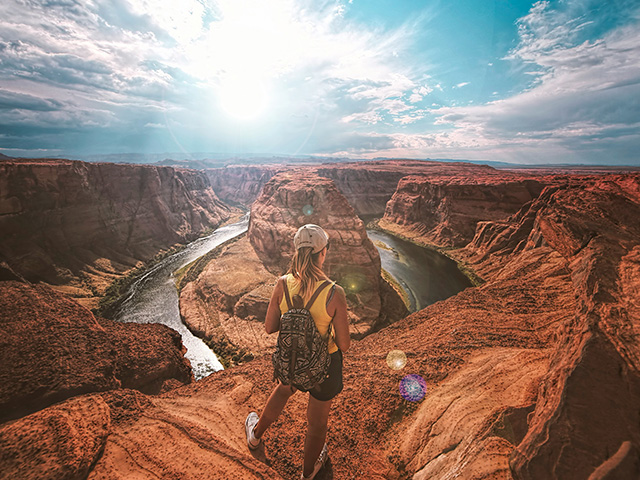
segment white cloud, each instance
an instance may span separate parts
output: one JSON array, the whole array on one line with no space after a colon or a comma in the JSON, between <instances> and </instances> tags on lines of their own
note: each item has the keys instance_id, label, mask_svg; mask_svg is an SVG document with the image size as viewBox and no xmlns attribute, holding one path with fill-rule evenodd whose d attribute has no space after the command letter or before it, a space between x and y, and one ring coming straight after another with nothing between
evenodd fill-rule
<instances>
[{"instance_id":1,"label":"white cloud","mask_svg":"<svg viewBox=\"0 0 640 480\"><path fill-rule=\"evenodd\" d=\"M557 160L575 158L578 151L588 156L588 145L593 145L596 140L624 134L639 135L640 128L640 37L637 23L618 28L595 40L579 40L576 33L590 23L583 18L570 18L552 9L547 2L538 2L520 22L521 44L508 55L511 60L521 60L538 68L534 86L512 97L478 106L443 107L431 112L437 116L436 124L453 127L444 146L457 148L464 154L489 148L499 151L532 151L536 148Z\"/></svg>"}]
</instances>

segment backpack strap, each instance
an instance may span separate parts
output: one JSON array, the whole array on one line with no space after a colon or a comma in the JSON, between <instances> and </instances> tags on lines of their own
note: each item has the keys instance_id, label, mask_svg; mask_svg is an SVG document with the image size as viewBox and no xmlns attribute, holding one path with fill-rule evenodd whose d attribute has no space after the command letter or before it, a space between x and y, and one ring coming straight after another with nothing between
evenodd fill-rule
<instances>
[{"instance_id":1,"label":"backpack strap","mask_svg":"<svg viewBox=\"0 0 640 480\"><path fill-rule=\"evenodd\" d=\"M326 287L332 283L328 280L325 280L316 290L313 295L310 299L305 307L306 310L310 310L310 309L315 301L319 295Z\"/></svg>"},{"instance_id":2,"label":"backpack strap","mask_svg":"<svg viewBox=\"0 0 640 480\"><path fill-rule=\"evenodd\" d=\"M283 277L283 279L284 293L288 309L290 311L293 307L290 296L287 284L287 277Z\"/></svg>"}]
</instances>

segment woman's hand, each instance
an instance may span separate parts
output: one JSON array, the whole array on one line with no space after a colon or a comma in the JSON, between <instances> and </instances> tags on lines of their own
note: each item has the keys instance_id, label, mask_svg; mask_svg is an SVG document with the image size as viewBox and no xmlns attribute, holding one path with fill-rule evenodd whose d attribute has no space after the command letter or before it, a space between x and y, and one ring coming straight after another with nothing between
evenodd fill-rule
<instances>
[{"instance_id":1,"label":"woman's hand","mask_svg":"<svg viewBox=\"0 0 640 480\"><path fill-rule=\"evenodd\" d=\"M275 287L270 300L265 320L265 329L268 335L279 331L280 325L280 319L281 315L280 306L284 293L283 281L285 277L280 277Z\"/></svg>"}]
</instances>

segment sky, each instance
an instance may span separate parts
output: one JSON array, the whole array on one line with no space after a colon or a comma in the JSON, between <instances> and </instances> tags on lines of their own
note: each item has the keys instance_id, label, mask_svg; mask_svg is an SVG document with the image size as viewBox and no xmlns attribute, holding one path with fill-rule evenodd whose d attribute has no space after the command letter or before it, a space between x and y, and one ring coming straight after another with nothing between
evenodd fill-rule
<instances>
[{"instance_id":1,"label":"sky","mask_svg":"<svg viewBox=\"0 0 640 480\"><path fill-rule=\"evenodd\" d=\"M561 1L445 0L2 0L0 7L0 152L10 156L75 158L82 155L174 152L183 158L193 158L195 151L228 154L310 155L354 158L439 158L496 161L524 164L575 164L640 165L640 4L637 0L567 0Z\"/></svg>"}]
</instances>

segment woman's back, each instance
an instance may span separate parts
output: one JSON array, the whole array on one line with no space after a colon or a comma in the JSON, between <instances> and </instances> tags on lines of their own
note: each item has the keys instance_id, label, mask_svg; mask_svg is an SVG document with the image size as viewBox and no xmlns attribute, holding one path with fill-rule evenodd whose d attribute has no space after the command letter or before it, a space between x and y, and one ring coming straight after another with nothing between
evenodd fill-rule
<instances>
[{"instance_id":1,"label":"woman's back","mask_svg":"<svg viewBox=\"0 0 640 480\"><path fill-rule=\"evenodd\" d=\"M336 352L338 348L334 341L333 336L329 334L329 329L333 318L328 313L326 307L329 297L332 294L333 284L323 289L311 307L310 312L320 333L326 340L328 336L328 350L330 354ZM285 276L288 290L291 298L300 293L300 284L291 273ZM289 310L284 295L279 305L281 314ZM319 280L315 282L313 291L319 287L325 280ZM309 300L305 297L304 302Z\"/></svg>"}]
</instances>

